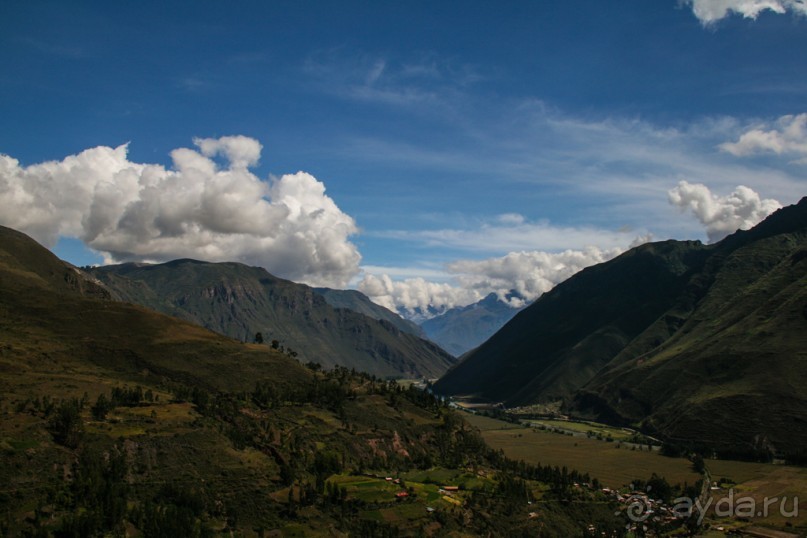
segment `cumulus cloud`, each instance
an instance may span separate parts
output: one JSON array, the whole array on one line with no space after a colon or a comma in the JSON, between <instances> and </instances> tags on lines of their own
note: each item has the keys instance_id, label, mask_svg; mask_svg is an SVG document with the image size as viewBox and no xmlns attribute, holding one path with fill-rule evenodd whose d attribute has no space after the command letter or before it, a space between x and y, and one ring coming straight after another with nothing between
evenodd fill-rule
<instances>
[{"instance_id":1,"label":"cumulus cloud","mask_svg":"<svg viewBox=\"0 0 807 538\"><path fill-rule=\"evenodd\" d=\"M386 274L376 275L368 274L359 283L357 288L375 302L391 310L400 312L409 317L413 317L417 312L426 317L457 306L463 306L477 301L482 298L476 290L464 289L453 284L432 282L426 280L422 278L411 278L399 281L393 280Z\"/></svg>"},{"instance_id":2,"label":"cumulus cloud","mask_svg":"<svg viewBox=\"0 0 807 538\"><path fill-rule=\"evenodd\" d=\"M772 153L778 155L793 155L798 158L793 162L801 164L807 164L807 112L797 115L788 115L780 117L773 125L759 125L743 133L736 142L729 142L719 145L720 149L733 155L742 157L765 153Z\"/></svg>"},{"instance_id":3,"label":"cumulus cloud","mask_svg":"<svg viewBox=\"0 0 807 538\"><path fill-rule=\"evenodd\" d=\"M803 0L684 0L684 4L690 5L696 17L705 25L713 23L735 13L746 18L756 19L762 11L769 10L778 14L784 14L790 12L801 15L807 15L807 2Z\"/></svg>"},{"instance_id":4,"label":"cumulus cloud","mask_svg":"<svg viewBox=\"0 0 807 538\"><path fill-rule=\"evenodd\" d=\"M454 307L467 305L478 301L491 293L496 293L502 301L515 308L520 307L540 296L585 267L606 261L624 252L624 248L615 247L606 249L590 247L581 250L568 250L557 253L534 251L513 252L504 256L480 260L460 260L447 265L447 272L453 276L453 283L435 283L418 278L394 281L387 275L366 275L357 288L377 303L410 316L416 312L421 314L438 313ZM650 240L648 235L633 242L637 244ZM522 298L507 297L514 289Z\"/></svg>"},{"instance_id":5,"label":"cumulus cloud","mask_svg":"<svg viewBox=\"0 0 807 538\"><path fill-rule=\"evenodd\" d=\"M235 136L227 136L216 139L208 138L194 138L194 144L198 146L202 154L208 157L213 157L217 155L222 155L229 161L232 168L247 168L257 164L262 150L262 146L257 140L241 135Z\"/></svg>"},{"instance_id":6,"label":"cumulus cloud","mask_svg":"<svg viewBox=\"0 0 807 538\"><path fill-rule=\"evenodd\" d=\"M677 186L668 192L669 202L683 211L689 210L705 227L709 241L714 242L719 240L739 229L749 229L783 206L775 199L762 199L758 193L745 186L738 186L733 192L726 196L720 196L713 194L707 186L697 183L692 185L686 181L680 181Z\"/></svg>"},{"instance_id":7,"label":"cumulus cloud","mask_svg":"<svg viewBox=\"0 0 807 538\"><path fill-rule=\"evenodd\" d=\"M512 252L502 257L479 260L459 260L448 265L448 270L457 275L456 279L463 288L479 291L483 296L495 291L502 299L510 290L514 290L529 301L533 300L584 268L610 259L622 253L625 249L617 247L606 249L589 247L582 250L568 250L557 253L534 251Z\"/></svg>"},{"instance_id":8,"label":"cumulus cloud","mask_svg":"<svg viewBox=\"0 0 807 538\"><path fill-rule=\"evenodd\" d=\"M78 237L89 247L103 254L108 262L137 261L164 261L186 256L211 261L238 261L261 266L280 276L309 284L342 287L358 272L360 253L348 238L358 231L353 218L342 212L326 193L324 184L304 171L262 181L248 169L258 163L262 148L258 141L244 136L230 136L217 139L194 139L197 149L181 148L171 152L173 168L128 161L127 146L93 148L61 160L26 166L10 156L0 154L0 219L3 224L26 232L47 246L53 246L60 236Z\"/></svg>"}]
</instances>

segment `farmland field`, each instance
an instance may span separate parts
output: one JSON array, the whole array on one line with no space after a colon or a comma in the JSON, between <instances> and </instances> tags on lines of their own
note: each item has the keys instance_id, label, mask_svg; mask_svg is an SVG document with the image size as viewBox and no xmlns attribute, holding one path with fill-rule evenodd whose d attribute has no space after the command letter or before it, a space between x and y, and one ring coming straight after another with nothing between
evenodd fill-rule
<instances>
[{"instance_id":1,"label":"farmland field","mask_svg":"<svg viewBox=\"0 0 807 538\"><path fill-rule=\"evenodd\" d=\"M627 440L633 435L631 432L618 428L599 424L557 420L539 419L541 420L529 420L534 425L542 425L548 428L557 428L577 434L586 434L590 431L594 435L600 435L605 438L610 437L616 441Z\"/></svg>"},{"instance_id":2,"label":"farmland field","mask_svg":"<svg viewBox=\"0 0 807 538\"><path fill-rule=\"evenodd\" d=\"M661 456L658 452L631 450L627 444L619 448L619 441L610 442L530 428L479 415L463 414L464 419L479 429L486 442L494 449L502 449L506 456L536 464L564 466L583 472L587 472L607 487L618 487L629 484L634 479L645 479L655 472L673 484L686 482L692 484L701 478L693 470L690 462L686 459ZM807 468L781 465L722 460L706 460L713 481L728 479L732 481L722 488L712 492L712 507L708 520L713 528L736 529L749 525L749 523L730 518L715 518L713 512L714 504L728 496L730 489L735 499L752 496L759 512L764 508L764 499L778 499L768 507L767 516L750 518L750 524L793 531L788 524L802 529L807 523L807 511L801 509L795 517L785 517L779 512L783 499L785 514L791 514L796 508L794 497L807 497ZM570 423L555 424L551 421L542 421L549 427L565 427ZM579 427L595 430L587 425L571 423ZM725 535L725 531L714 531L721 535Z\"/></svg>"},{"instance_id":3,"label":"farmland field","mask_svg":"<svg viewBox=\"0 0 807 538\"><path fill-rule=\"evenodd\" d=\"M769 506L767 517L758 517L753 520L754 523L782 526L788 523L802 526L807 524L807 510L801 509L795 517L784 517L780 512L780 507L784 507L784 513L790 513L796 508L794 499L800 497L803 503L807 497L807 468L773 464L719 460L707 460L706 464L711 473L713 481L718 481L722 478L731 479L731 483L725 485L723 489L713 492L715 503L720 499L728 496L731 489L735 498L752 497L757 505L757 513L764 507L764 499L778 499Z\"/></svg>"},{"instance_id":4,"label":"farmland field","mask_svg":"<svg viewBox=\"0 0 807 538\"><path fill-rule=\"evenodd\" d=\"M636 479L647 479L654 473L664 477L672 484L681 483L693 484L700 478L688 460L681 458L670 458L645 450L633 450L616 442L609 442L533 429L478 415L464 414L464 418L479 429L486 442L494 449L502 449L507 457L535 464L563 466L589 474L608 487L621 487Z\"/></svg>"}]
</instances>

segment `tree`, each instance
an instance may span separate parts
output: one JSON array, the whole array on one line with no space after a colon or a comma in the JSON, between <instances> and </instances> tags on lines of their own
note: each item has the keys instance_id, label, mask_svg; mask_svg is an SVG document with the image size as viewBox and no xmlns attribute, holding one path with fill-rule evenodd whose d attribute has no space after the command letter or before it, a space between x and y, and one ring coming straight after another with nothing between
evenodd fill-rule
<instances>
[{"instance_id":1,"label":"tree","mask_svg":"<svg viewBox=\"0 0 807 538\"><path fill-rule=\"evenodd\" d=\"M258 332L255 334L254 341L256 344L262 344L264 343L264 339L262 333L260 332Z\"/></svg>"},{"instance_id":2,"label":"tree","mask_svg":"<svg viewBox=\"0 0 807 538\"><path fill-rule=\"evenodd\" d=\"M106 416L114 407L113 403L102 393L98 397L96 402L91 409L92 416L96 420L105 420Z\"/></svg>"},{"instance_id":3,"label":"tree","mask_svg":"<svg viewBox=\"0 0 807 538\"><path fill-rule=\"evenodd\" d=\"M84 431L83 425L83 421L80 414L81 406L79 399L74 398L62 401L55 413L49 422L49 428L56 442L70 448L76 448L79 444Z\"/></svg>"}]
</instances>

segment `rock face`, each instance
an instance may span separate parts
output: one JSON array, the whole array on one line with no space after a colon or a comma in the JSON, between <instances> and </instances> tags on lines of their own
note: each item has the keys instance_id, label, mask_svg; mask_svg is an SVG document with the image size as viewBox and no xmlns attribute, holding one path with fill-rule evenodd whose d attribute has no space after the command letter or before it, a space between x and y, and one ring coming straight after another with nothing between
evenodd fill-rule
<instances>
[{"instance_id":1,"label":"rock face","mask_svg":"<svg viewBox=\"0 0 807 538\"><path fill-rule=\"evenodd\" d=\"M462 394L513 405L562 400L568 412L610 422L635 424L670 439L705 443L724 451L790 450L807 442L807 241L807 198L796 205L783 208L749 231L739 231L716 244L670 241L642 245L609 262L585 269L538 299L437 382L436 389L444 394Z\"/></svg>"},{"instance_id":2,"label":"rock face","mask_svg":"<svg viewBox=\"0 0 807 538\"><path fill-rule=\"evenodd\" d=\"M236 263L210 263L184 259L156 265L128 264L95 268L90 273L103 282L117 299L138 304L178 317L240 340L252 341L258 332L269 345L274 340L287 351L292 351L304 362L313 361L328 367L340 365L384 377L435 378L454 363L454 358L435 345L397 327L387 320L378 320L345 308L335 308L314 288L277 278L263 269Z\"/></svg>"}]
</instances>

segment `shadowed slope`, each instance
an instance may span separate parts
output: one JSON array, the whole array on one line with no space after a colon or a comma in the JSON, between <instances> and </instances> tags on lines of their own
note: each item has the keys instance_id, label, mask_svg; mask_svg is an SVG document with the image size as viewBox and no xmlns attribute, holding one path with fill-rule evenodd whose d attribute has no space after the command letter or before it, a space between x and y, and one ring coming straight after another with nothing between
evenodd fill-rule
<instances>
[{"instance_id":1,"label":"shadowed slope","mask_svg":"<svg viewBox=\"0 0 807 538\"><path fill-rule=\"evenodd\" d=\"M721 449L747 453L772 449L789 452L807 440L807 296L807 198L798 204L782 209L751 230L738 232L708 247L696 242L667 241L640 246L609 262L585 269L543 296L450 371L436 384L437 391L518 405L562 399L571 412L614 423L632 423L672 440L703 443Z\"/></svg>"},{"instance_id":2,"label":"shadowed slope","mask_svg":"<svg viewBox=\"0 0 807 538\"><path fill-rule=\"evenodd\" d=\"M340 365L381 376L410 377L438 377L453 363L454 359L434 344L401 330L388 321L374 319L347 309L334 308L312 288L275 277L263 269L236 263L210 263L184 259L156 265L130 264L100 267L92 270L92 274L105 283L116 297L185 319L234 338L251 341L259 331L266 342L276 340L287 349L293 349L304 362L313 361L328 367Z\"/></svg>"}]
</instances>

